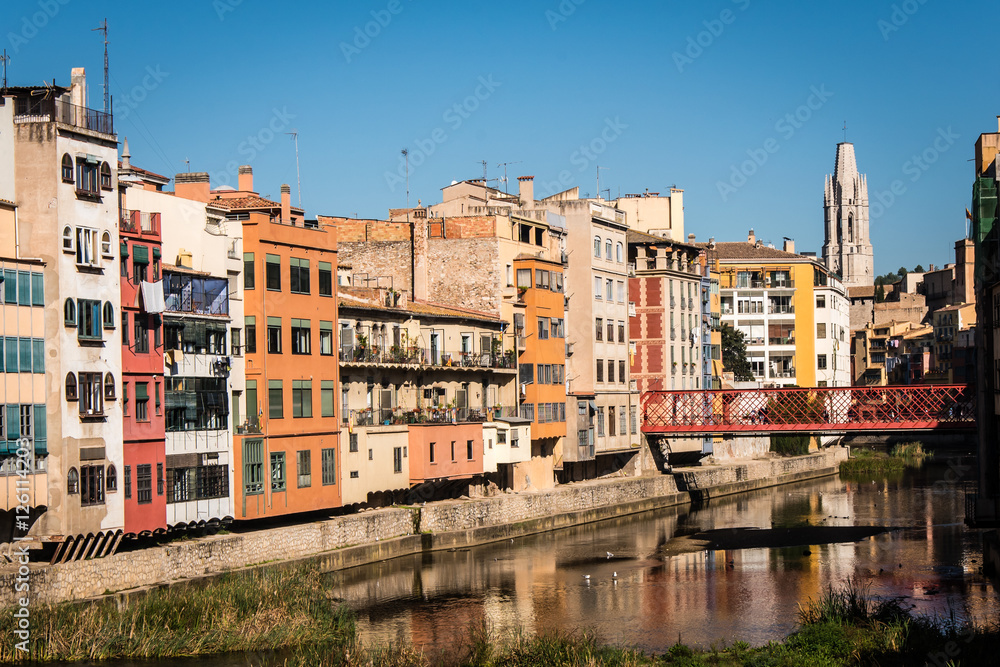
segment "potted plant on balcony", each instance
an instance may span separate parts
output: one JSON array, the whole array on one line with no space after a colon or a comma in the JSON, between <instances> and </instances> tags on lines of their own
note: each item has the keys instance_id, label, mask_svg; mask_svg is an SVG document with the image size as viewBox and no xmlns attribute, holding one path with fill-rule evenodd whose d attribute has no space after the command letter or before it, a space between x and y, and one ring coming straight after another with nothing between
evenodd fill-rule
<instances>
[{"instance_id":1,"label":"potted plant on balcony","mask_svg":"<svg viewBox=\"0 0 1000 667\"><path fill-rule=\"evenodd\" d=\"M357 344L355 348L355 361L365 361L368 350L368 337L363 334L359 333L357 335Z\"/></svg>"},{"instance_id":2,"label":"potted plant on balcony","mask_svg":"<svg viewBox=\"0 0 1000 667\"><path fill-rule=\"evenodd\" d=\"M519 301L523 300L524 296L530 287L531 286L519 285L517 287L517 297Z\"/></svg>"}]
</instances>

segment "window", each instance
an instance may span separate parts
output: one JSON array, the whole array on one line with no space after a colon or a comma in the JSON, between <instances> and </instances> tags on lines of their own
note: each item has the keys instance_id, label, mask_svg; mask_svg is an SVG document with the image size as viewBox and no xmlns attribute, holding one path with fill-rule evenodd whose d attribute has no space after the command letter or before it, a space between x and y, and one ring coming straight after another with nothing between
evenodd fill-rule
<instances>
[{"instance_id":1,"label":"window","mask_svg":"<svg viewBox=\"0 0 1000 667\"><path fill-rule=\"evenodd\" d=\"M608 406L608 416L607 421L608 431L608 435L612 437L616 436L616 408L613 406Z\"/></svg>"},{"instance_id":2,"label":"window","mask_svg":"<svg viewBox=\"0 0 1000 667\"><path fill-rule=\"evenodd\" d=\"M65 326L76 326L76 305L74 300L70 298L65 300L64 305L64 322Z\"/></svg>"},{"instance_id":3,"label":"window","mask_svg":"<svg viewBox=\"0 0 1000 667\"><path fill-rule=\"evenodd\" d=\"M103 378L101 373L79 373L79 412L81 417L90 416L103 416Z\"/></svg>"},{"instance_id":4,"label":"window","mask_svg":"<svg viewBox=\"0 0 1000 667\"><path fill-rule=\"evenodd\" d=\"M123 485L124 483L124 495L126 499L130 499L132 496L131 473L131 466L127 464L124 468Z\"/></svg>"},{"instance_id":5,"label":"window","mask_svg":"<svg viewBox=\"0 0 1000 667\"><path fill-rule=\"evenodd\" d=\"M320 349L320 354L323 355L328 356L333 354L333 329L332 322L326 321L320 321L320 331L319 335Z\"/></svg>"},{"instance_id":6,"label":"window","mask_svg":"<svg viewBox=\"0 0 1000 667\"><path fill-rule=\"evenodd\" d=\"M321 380L321 417L335 417L335 406L334 381L330 380Z\"/></svg>"},{"instance_id":7,"label":"window","mask_svg":"<svg viewBox=\"0 0 1000 667\"><path fill-rule=\"evenodd\" d=\"M32 306L45 306L44 295L44 278L42 273L38 273L32 272L30 275L32 298Z\"/></svg>"},{"instance_id":8,"label":"window","mask_svg":"<svg viewBox=\"0 0 1000 667\"><path fill-rule=\"evenodd\" d=\"M594 298L600 300L602 297L602 280L599 276L594 278Z\"/></svg>"},{"instance_id":9,"label":"window","mask_svg":"<svg viewBox=\"0 0 1000 667\"><path fill-rule=\"evenodd\" d=\"M624 250L622 242L618 242L616 246L616 261L619 263L624 263Z\"/></svg>"},{"instance_id":10,"label":"window","mask_svg":"<svg viewBox=\"0 0 1000 667\"><path fill-rule=\"evenodd\" d=\"M69 226L63 228L62 241L62 247L64 252L69 253L73 253L75 249L73 229Z\"/></svg>"},{"instance_id":11,"label":"window","mask_svg":"<svg viewBox=\"0 0 1000 667\"><path fill-rule=\"evenodd\" d=\"M81 466L81 506L104 504L104 466Z\"/></svg>"},{"instance_id":12,"label":"window","mask_svg":"<svg viewBox=\"0 0 1000 667\"><path fill-rule=\"evenodd\" d=\"M474 440L467 440L467 459L471 462L474 458Z\"/></svg>"},{"instance_id":13,"label":"window","mask_svg":"<svg viewBox=\"0 0 1000 667\"><path fill-rule=\"evenodd\" d=\"M594 257L599 258L601 257L601 247L602 241L600 236L594 236Z\"/></svg>"},{"instance_id":14,"label":"window","mask_svg":"<svg viewBox=\"0 0 1000 667\"><path fill-rule=\"evenodd\" d=\"M136 316L133 321L134 339L133 351L136 353L149 353L149 343L148 330L145 322L142 317Z\"/></svg>"},{"instance_id":15,"label":"window","mask_svg":"<svg viewBox=\"0 0 1000 667\"><path fill-rule=\"evenodd\" d=\"M627 342L625 334L625 325L624 321L618 321L618 342L622 343Z\"/></svg>"},{"instance_id":16,"label":"window","mask_svg":"<svg viewBox=\"0 0 1000 667\"><path fill-rule=\"evenodd\" d=\"M97 162L78 158L77 163L77 179L76 188L78 194L97 195L99 191L98 178L98 174L99 168Z\"/></svg>"},{"instance_id":17,"label":"window","mask_svg":"<svg viewBox=\"0 0 1000 667\"><path fill-rule=\"evenodd\" d=\"M67 495L74 495L80 493L79 478L78 472L75 467L71 467L68 472L67 477Z\"/></svg>"},{"instance_id":18,"label":"window","mask_svg":"<svg viewBox=\"0 0 1000 667\"><path fill-rule=\"evenodd\" d=\"M349 452L353 453L357 453L359 450L359 439L357 433L349 433Z\"/></svg>"},{"instance_id":19,"label":"window","mask_svg":"<svg viewBox=\"0 0 1000 667\"><path fill-rule=\"evenodd\" d=\"M611 383L615 383L615 360L608 359L607 364L607 382Z\"/></svg>"},{"instance_id":20,"label":"window","mask_svg":"<svg viewBox=\"0 0 1000 667\"><path fill-rule=\"evenodd\" d=\"M61 167L61 177L64 183L75 183L74 172L74 166L72 157L68 154L64 154L62 158Z\"/></svg>"},{"instance_id":21,"label":"window","mask_svg":"<svg viewBox=\"0 0 1000 667\"><path fill-rule=\"evenodd\" d=\"M607 322L607 342L615 342L614 332L614 323L610 318ZM623 342L622 340L618 342Z\"/></svg>"},{"instance_id":22,"label":"window","mask_svg":"<svg viewBox=\"0 0 1000 667\"><path fill-rule=\"evenodd\" d=\"M506 286L509 287L514 286L513 282L513 278L514 274L513 267L511 264L506 264Z\"/></svg>"},{"instance_id":23,"label":"window","mask_svg":"<svg viewBox=\"0 0 1000 667\"><path fill-rule=\"evenodd\" d=\"M148 382L135 382L135 417L137 422L149 422L148 407Z\"/></svg>"},{"instance_id":24,"label":"window","mask_svg":"<svg viewBox=\"0 0 1000 667\"><path fill-rule=\"evenodd\" d=\"M136 492L138 504L148 504L152 502L152 468L151 464L141 464L136 466Z\"/></svg>"},{"instance_id":25,"label":"window","mask_svg":"<svg viewBox=\"0 0 1000 667\"><path fill-rule=\"evenodd\" d=\"M165 482L164 473L164 465L161 461L156 464L157 474L157 495L162 496L164 495L164 486Z\"/></svg>"},{"instance_id":26,"label":"window","mask_svg":"<svg viewBox=\"0 0 1000 667\"><path fill-rule=\"evenodd\" d=\"M607 239L605 243L605 259L608 261L612 261L613 257L612 253L613 251L613 243L611 239Z\"/></svg>"},{"instance_id":27,"label":"window","mask_svg":"<svg viewBox=\"0 0 1000 667\"><path fill-rule=\"evenodd\" d=\"M97 266L98 262L97 257L97 248L98 238L96 229L81 227L76 227L76 262L78 265L91 266Z\"/></svg>"},{"instance_id":28,"label":"window","mask_svg":"<svg viewBox=\"0 0 1000 667\"><path fill-rule=\"evenodd\" d=\"M310 320L292 318L291 322L292 354L311 354L311 325Z\"/></svg>"},{"instance_id":29,"label":"window","mask_svg":"<svg viewBox=\"0 0 1000 667\"><path fill-rule=\"evenodd\" d=\"M600 437L604 437L605 433L605 412L601 409L597 409L597 435Z\"/></svg>"},{"instance_id":30,"label":"window","mask_svg":"<svg viewBox=\"0 0 1000 667\"><path fill-rule=\"evenodd\" d=\"M267 254L265 258L266 260L266 286L267 290L276 291L281 291L281 271L280 256L277 255Z\"/></svg>"},{"instance_id":31,"label":"window","mask_svg":"<svg viewBox=\"0 0 1000 667\"><path fill-rule=\"evenodd\" d=\"M104 394L105 400L114 400L116 395L116 389L114 377L110 372L105 375L104 386Z\"/></svg>"},{"instance_id":32,"label":"window","mask_svg":"<svg viewBox=\"0 0 1000 667\"><path fill-rule=\"evenodd\" d=\"M435 463L435 449L436 443L432 442L429 445L429 463Z\"/></svg>"},{"instance_id":33,"label":"window","mask_svg":"<svg viewBox=\"0 0 1000 667\"><path fill-rule=\"evenodd\" d=\"M115 325L114 320L114 306L109 302L105 302L103 308L103 325L105 329L113 329Z\"/></svg>"},{"instance_id":34,"label":"window","mask_svg":"<svg viewBox=\"0 0 1000 667\"><path fill-rule=\"evenodd\" d=\"M606 284L605 297L606 301L611 302L613 298L614 281L611 279L606 279Z\"/></svg>"},{"instance_id":35,"label":"window","mask_svg":"<svg viewBox=\"0 0 1000 667\"><path fill-rule=\"evenodd\" d=\"M311 487L311 452L308 450L302 450L297 452L297 484L298 488Z\"/></svg>"},{"instance_id":36,"label":"window","mask_svg":"<svg viewBox=\"0 0 1000 667\"><path fill-rule=\"evenodd\" d=\"M292 380L293 418L308 418L312 417L312 380Z\"/></svg>"},{"instance_id":37,"label":"window","mask_svg":"<svg viewBox=\"0 0 1000 667\"><path fill-rule=\"evenodd\" d=\"M825 295L818 295L816 298L816 308L818 309L826 307L826 299Z\"/></svg>"},{"instance_id":38,"label":"window","mask_svg":"<svg viewBox=\"0 0 1000 667\"><path fill-rule=\"evenodd\" d=\"M826 339L826 323L817 323L817 336L816 334L817 339Z\"/></svg>"},{"instance_id":39,"label":"window","mask_svg":"<svg viewBox=\"0 0 1000 667\"><path fill-rule=\"evenodd\" d=\"M540 289L544 289L548 290L550 285L550 272L546 270L536 269L535 273L536 277L535 286Z\"/></svg>"},{"instance_id":40,"label":"window","mask_svg":"<svg viewBox=\"0 0 1000 667\"><path fill-rule=\"evenodd\" d=\"M267 321L267 351L271 354L281 354L281 318L268 316Z\"/></svg>"},{"instance_id":41,"label":"window","mask_svg":"<svg viewBox=\"0 0 1000 667\"><path fill-rule=\"evenodd\" d=\"M254 253L244 253L244 273L243 271L244 287L245 290L251 290L255 289L255 268Z\"/></svg>"},{"instance_id":42,"label":"window","mask_svg":"<svg viewBox=\"0 0 1000 667\"><path fill-rule=\"evenodd\" d=\"M241 339L241 329L235 328L231 328L231 356L241 356L242 352Z\"/></svg>"},{"instance_id":43,"label":"window","mask_svg":"<svg viewBox=\"0 0 1000 667\"><path fill-rule=\"evenodd\" d=\"M129 382L123 382L122 391L122 397L123 415L128 417L129 413Z\"/></svg>"},{"instance_id":44,"label":"window","mask_svg":"<svg viewBox=\"0 0 1000 667\"><path fill-rule=\"evenodd\" d=\"M65 384L66 400L69 401L77 400L78 397L77 392L77 382L75 374L69 372L66 377Z\"/></svg>"},{"instance_id":45,"label":"window","mask_svg":"<svg viewBox=\"0 0 1000 667\"><path fill-rule=\"evenodd\" d=\"M538 324L538 340L545 340L549 339L549 318L538 318L537 322Z\"/></svg>"},{"instance_id":46,"label":"window","mask_svg":"<svg viewBox=\"0 0 1000 667\"><path fill-rule=\"evenodd\" d=\"M104 258L113 258L112 249L112 242L110 233L106 231L102 233L101 240L101 253Z\"/></svg>"},{"instance_id":47,"label":"window","mask_svg":"<svg viewBox=\"0 0 1000 667\"><path fill-rule=\"evenodd\" d=\"M603 374L604 368L604 360L598 359L596 363L596 382L603 382L604 380Z\"/></svg>"},{"instance_id":48,"label":"window","mask_svg":"<svg viewBox=\"0 0 1000 667\"><path fill-rule=\"evenodd\" d=\"M17 288L17 301L18 305L25 306L31 305L31 291L30 272L26 271L18 271L16 284Z\"/></svg>"},{"instance_id":49,"label":"window","mask_svg":"<svg viewBox=\"0 0 1000 667\"><path fill-rule=\"evenodd\" d=\"M336 484L336 472L335 449L331 448L321 450L322 482L323 486Z\"/></svg>"},{"instance_id":50,"label":"window","mask_svg":"<svg viewBox=\"0 0 1000 667\"><path fill-rule=\"evenodd\" d=\"M149 251L148 246L140 245L132 245L133 273L132 281L135 285L147 280L147 269L149 261Z\"/></svg>"},{"instance_id":51,"label":"window","mask_svg":"<svg viewBox=\"0 0 1000 667\"><path fill-rule=\"evenodd\" d=\"M402 447L395 447L393 454L393 470L394 474L398 474L402 473Z\"/></svg>"},{"instance_id":52,"label":"window","mask_svg":"<svg viewBox=\"0 0 1000 667\"><path fill-rule=\"evenodd\" d=\"M310 289L309 260L294 258L294 257L289 260L290 268L290 292L300 294L310 294Z\"/></svg>"},{"instance_id":53,"label":"window","mask_svg":"<svg viewBox=\"0 0 1000 667\"><path fill-rule=\"evenodd\" d=\"M243 465L244 469L243 478L245 495L259 495L263 493L263 440L244 440L243 447Z\"/></svg>"},{"instance_id":54,"label":"window","mask_svg":"<svg viewBox=\"0 0 1000 667\"><path fill-rule=\"evenodd\" d=\"M272 419L279 419L283 418L283 391L282 380L268 380L268 395L269 417Z\"/></svg>"},{"instance_id":55,"label":"window","mask_svg":"<svg viewBox=\"0 0 1000 667\"><path fill-rule=\"evenodd\" d=\"M618 364L619 372L619 382L623 384L626 382L626 362L623 360L619 360Z\"/></svg>"},{"instance_id":56,"label":"window","mask_svg":"<svg viewBox=\"0 0 1000 667\"><path fill-rule=\"evenodd\" d=\"M272 491L285 491L286 487L285 468L285 452L272 452L270 455L271 477L271 485Z\"/></svg>"},{"instance_id":57,"label":"window","mask_svg":"<svg viewBox=\"0 0 1000 667\"><path fill-rule=\"evenodd\" d=\"M455 441L451 441L451 458L452 462L456 462L455 447Z\"/></svg>"},{"instance_id":58,"label":"window","mask_svg":"<svg viewBox=\"0 0 1000 667\"><path fill-rule=\"evenodd\" d=\"M331 263L325 262L318 262L318 291L320 296L333 297L332 267Z\"/></svg>"},{"instance_id":59,"label":"window","mask_svg":"<svg viewBox=\"0 0 1000 667\"><path fill-rule=\"evenodd\" d=\"M256 354L256 323L255 316L246 316L245 319L246 343L246 354Z\"/></svg>"},{"instance_id":60,"label":"window","mask_svg":"<svg viewBox=\"0 0 1000 667\"><path fill-rule=\"evenodd\" d=\"M620 406L619 411L619 435L627 435L628 433L627 429L626 406Z\"/></svg>"},{"instance_id":61,"label":"window","mask_svg":"<svg viewBox=\"0 0 1000 667\"><path fill-rule=\"evenodd\" d=\"M827 370L827 355L822 354L817 356L817 368L820 370Z\"/></svg>"},{"instance_id":62,"label":"window","mask_svg":"<svg viewBox=\"0 0 1000 667\"><path fill-rule=\"evenodd\" d=\"M101 324L102 320L101 305L101 301L81 299L78 300L79 312L79 316L77 325L78 333L78 339L85 340L102 340L102 331Z\"/></svg>"},{"instance_id":63,"label":"window","mask_svg":"<svg viewBox=\"0 0 1000 667\"><path fill-rule=\"evenodd\" d=\"M599 317L595 319L595 341L603 341L604 331L604 319Z\"/></svg>"},{"instance_id":64,"label":"window","mask_svg":"<svg viewBox=\"0 0 1000 667\"><path fill-rule=\"evenodd\" d=\"M565 333L564 320L562 319L552 318L550 322L550 333L552 338L565 338Z\"/></svg>"},{"instance_id":65,"label":"window","mask_svg":"<svg viewBox=\"0 0 1000 667\"><path fill-rule=\"evenodd\" d=\"M107 469L105 484L106 490L109 492L117 492L117 475L115 465L109 465Z\"/></svg>"},{"instance_id":66,"label":"window","mask_svg":"<svg viewBox=\"0 0 1000 667\"><path fill-rule=\"evenodd\" d=\"M619 303L625 303L625 281L617 281L617 299Z\"/></svg>"},{"instance_id":67,"label":"window","mask_svg":"<svg viewBox=\"0 0 1000 667\"><path fill-rule=\"evenodd\" d=\"M100 185L102 190L112 190L112 175L110 167L107 162L103 162L100 167Z\"/></svg>"},{"instance_id":68,"label":"window","mask_svg":"<svg viewBox=\"0 0 1000 667\"><path fill-rule=\"evenodd\" d=\"M633 405L629 407L630 417L630 431L632 435L637 435L637 423L638 419L637 417L638 413L637 406Z\"/></svg>"}]
</instances>

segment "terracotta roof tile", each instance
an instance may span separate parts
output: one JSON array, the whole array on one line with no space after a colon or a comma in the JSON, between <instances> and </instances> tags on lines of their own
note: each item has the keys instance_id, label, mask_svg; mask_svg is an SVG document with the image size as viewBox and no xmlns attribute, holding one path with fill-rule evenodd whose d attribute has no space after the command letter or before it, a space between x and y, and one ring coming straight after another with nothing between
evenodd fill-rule
<instances>
[{"instance_id":1,"label":"terracotta roof tile","mask_svg":"<svg viewBox=\"0 0 1000 667\"><path fill-rule=\"evenodd\" d=\"M875 286L852 286L848 288L848 294L849 298L864 298L869 297L874 298L876 290Z\"/></svg>"},{"instance_id":2,"label":"terracotta roof tile","mask_svg":"<svg viewBox=\"0 0 1000 667\"><path fill-rule=\"evenodd\" d=\"M761 245L757 246L746 242L716 242L713 248L709 248L707 243L696 243L698 247L705 248L714 253L714 257L720 260L739 260L774 259L808 261L812 262L813 258L791 253Z\"/></svg>"}]
</instances>

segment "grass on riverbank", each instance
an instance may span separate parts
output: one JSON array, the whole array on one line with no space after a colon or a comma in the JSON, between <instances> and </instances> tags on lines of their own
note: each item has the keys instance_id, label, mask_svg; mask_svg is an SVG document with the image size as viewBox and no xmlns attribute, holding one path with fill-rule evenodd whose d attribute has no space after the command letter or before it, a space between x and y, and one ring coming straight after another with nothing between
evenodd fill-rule
<instances>
[{"instance_id":1,"label":"grass on riverbank","mask_svg":"<svg viewBox=\"0 0 1000 667\"><path fill-rule=\"evenodd\" d=\"M919 467L929 455L918 441L909 443L897 444L889 454L867 450L857 450L853 452L851 458L840 463L840 474L855 475L866 475L900 473L908 467Z\"/></svg>"},{"instance_id":2,"label":"grass on riverbank","mask_svg":"<svg viewBox=\"0 0 1000 667\"><path fill-rule=\"evenodd\" d=\"M816 666L941 664L991 664L1000 643L1000 627L980 628L950 620L941 623L910 616L897 602L873 600L867 588L849 580L847 587L829 592L799 610L800 629L785 640L754 648L743 642L701 651L679 644L656 657L635 650L607 645L590 633L532 636L521 633L500 635L479 624L445 656L431 660L409 645L362 646L357 642L353 616L333 599L317 570L283 568L228 575L201 587L184 587L155 591L135 600L32 608L32 643L42 649L35 657L41 661L118 660L134 658L164 658L242 652L248 663L265 667L429 667L433 665L459 665L471 667L608 666L616 667L699 666ZM13 641L8 632L0 643L0 662L13 662ZM2 611L0 622L13 624L12 610Z\"/></svg>"},{"instance_id":3,"label":"grass on riverbank","mask_svg":"<svg viewBox=\"0 0 1000 667\"><path fill-rule=\"evenodd\" d=\"M155 658L194 656L243 651L278 650L294 647L323 647L326 652L354 640L354 617L331 599L331 592L323 587L319 571L303 568L270 568L224 575L202 586L183 586L154 591L126 600L107 599L89 604L38 605L30 607L32 658L45 661L111 660L129 658ZM13 633L5 632L0 640L0 663L26 656L15 654ZM0 627L17 628L12 608L0 611Z\"/></svg>"}]
</instances>

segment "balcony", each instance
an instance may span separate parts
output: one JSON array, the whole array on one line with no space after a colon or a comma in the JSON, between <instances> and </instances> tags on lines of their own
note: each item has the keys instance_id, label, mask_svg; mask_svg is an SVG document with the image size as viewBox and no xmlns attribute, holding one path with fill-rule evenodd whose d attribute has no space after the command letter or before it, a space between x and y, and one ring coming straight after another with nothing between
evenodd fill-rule
<instances>
[{"instance_id":1,"label":"balcony","mask_svg":"<svg viewBox=\"0 0 1000 667\"><path fill-rule=\"evenodd\" d=\"M794 306L790 305L772 304L769 308L768 312L773 315L777 315L794 314Z\"/></svg>"},{"instance_id":2,"label":"balcony","mask_svg":"<svg viewBox=\"0 0 1000 667\"><path fill-rule=\"evenodd\" d=\"M63 100L51 98L45 99L33 97L19 97L15 99L14 123L56 122L104 134L114 134L112 114L72 104Z\"/></svg>"},{"instance_id":3,"label":"balcony","mask_svg":"<svg viewBox=\"0 0 1000 667\"><path fill-rule=\"evenodd\" d=\"M119 230L123 232L145 235L146 236L158 236L160 233L161 214L144 212L133 210L122 210L120 213Z\"/></svg>"},{"instance_id":4,"label":"balcony","mask_svg":"<svg viewBox=\"0 0 1000 667\"><path fill-rule=\"evenodd\" d=\"M346 364L405 365L428 367L448 367L478 369L507 369L512 370L516 368L516 357L512 350L505 353L495 352L476 353L472 352L440 352L412 346L405 348L393 346L386 350L342 345L339 350L339 360Z\"/></svg>"},{"instance_id":5,"label":"balcony","mask_svg":"<svg viewBox=\"0 0 1000 667\"><path fill-rule=\"evenodd\" d=\"M259 417L255 416L247 418L244 423L236 427L236 435L258 435L262 433L261 426L260 427Z\"/></svg>"},{"instance_id":6,"label":"balcony","mask_svg":"<svg viewBox=\"0 0 1000 667\"><path fill-rule=\"evenodd\" d=\"M476 408L449 408L445 407L429 408L409 408L403 407L380 409L351 410L350 415L355 426L361 427L424 424L483 423L497 419L512 418L518 417L518 408L514 406L502 406L486 407Z\"/></svg>"}]
</instances>

